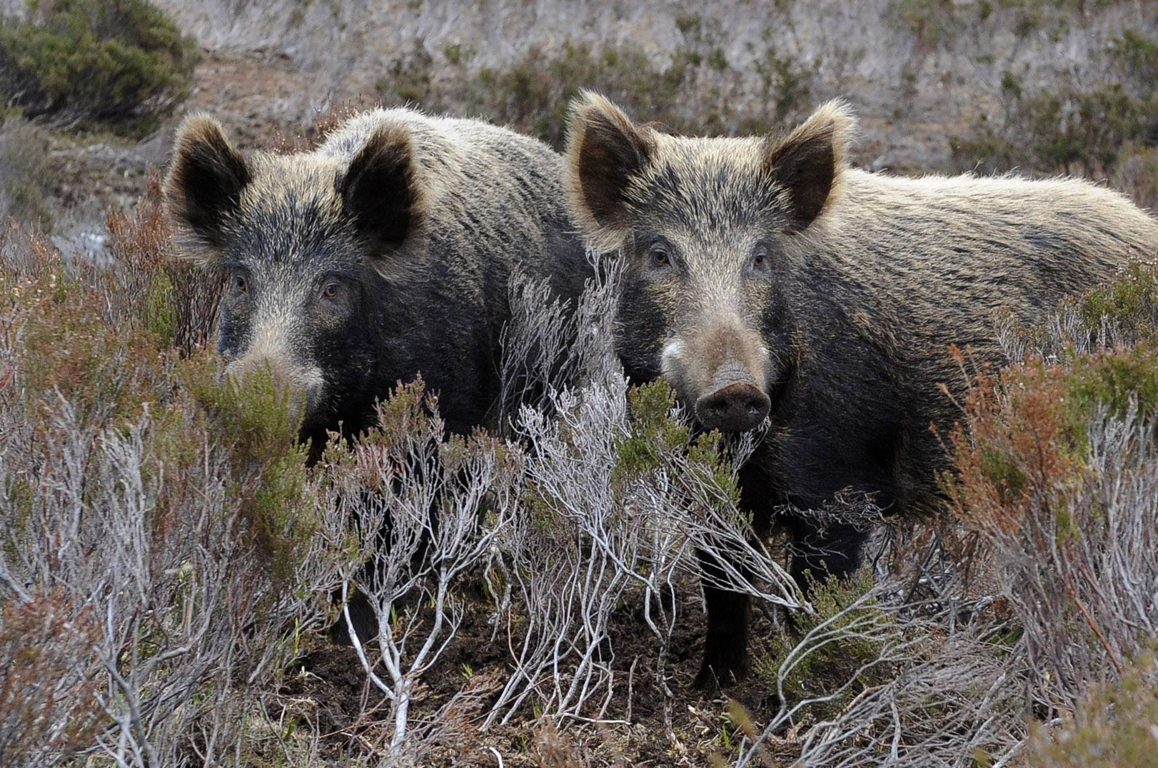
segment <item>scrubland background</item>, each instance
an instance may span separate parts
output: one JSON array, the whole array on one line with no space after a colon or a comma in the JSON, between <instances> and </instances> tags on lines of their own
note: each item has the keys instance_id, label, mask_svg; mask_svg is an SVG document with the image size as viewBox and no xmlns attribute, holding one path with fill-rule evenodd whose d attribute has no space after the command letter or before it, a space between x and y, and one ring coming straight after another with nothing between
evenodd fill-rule
<instances>
[{"instance_id":1,"label":"scrubland background","mask_svg":"<svg viewBox=\"0 0 1158 768\"><path fill-rule=\"evenodd\" d=\"M307 147L346 109L381 103L487 118L561 146L568 98L583 86L602 90L638 118L701 134L752 134L790 126L827 98L847 98L861 119L853 162L874 171L1081 174L1118 188L1146 208L1158 206L1158 4L1141 0L923 0L662 2L279 0L0 0L0 215L4 223L0 368L0 765L758 765L1147 766L1158 745L1158 454L1158 274L1146 263L1067 305L1044 326L1018 329L996 318L1013 367L1001 374L977 369L963 351L961 375L974 382L958 431L944 437L958 452L944 518L913 525L874 520L870 504L846 502L877 529L874 560L854 585L824 587L790 625L772 608L759 617L753 679L723 696L691 691L703 631L692 546L745 548L729 454L689 438L662 387L632 394L593 335L555 326L527 287L518 332L581 372L586 388L557 395L503 436L436 448L437 424L410 390L390 404L382 431L306 471L288 404L265 381L234 389L217 382L210 349L216 281L175 258L155 188L179 115L202 109L220 118L243 148ZM388 583L369 584L395 637L359 652L328 639L340 584L366 578L357 565L375 556L394 569ZM745 550L765 578L739 587L783 604L799 599L780 579L781 546ZM423 549L424 498L443 494L460 536ZM395 541L383 551L370 523L384 514L359 488L390 495ZM580 317L597 329L609 305L597 289ZM439 472L398 475L414 455ZM440 472L468 478L461 486L438 485Z\"/></svg>"}]
</instances>

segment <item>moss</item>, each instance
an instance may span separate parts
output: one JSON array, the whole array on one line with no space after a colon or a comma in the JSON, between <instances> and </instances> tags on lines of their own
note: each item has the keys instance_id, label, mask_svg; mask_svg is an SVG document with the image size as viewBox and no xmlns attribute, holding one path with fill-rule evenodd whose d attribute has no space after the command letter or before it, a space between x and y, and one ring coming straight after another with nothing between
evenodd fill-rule
<instances>
[{"instance_id":1,"label":"moss","mask_svg":"<svg viewBox=\"0 0 1158 768\"><path fill-rule=\"evenodd\" d=\"M0 92L8 102L22 107L28 116L61 123L87 122L104 125L125 132L140 135L152 130L158 118L168 114L174 105L186 97L198 54L194 42L181 34L172 22L144 0L122 0L114 4L97 0L48 0L32 3L29 23L6 19L0 29Z\"/></svg>"}]
</instances>

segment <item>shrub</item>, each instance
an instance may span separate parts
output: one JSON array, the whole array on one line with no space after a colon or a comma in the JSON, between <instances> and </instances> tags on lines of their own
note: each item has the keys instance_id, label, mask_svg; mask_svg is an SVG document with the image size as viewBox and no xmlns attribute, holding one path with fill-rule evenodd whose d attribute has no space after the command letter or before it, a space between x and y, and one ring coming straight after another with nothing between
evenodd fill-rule
<instances>
[{"instance_id":1,"label":"shrub","mask_svg":"<svg viewBox=\"0 0 1158 768\"><path fill-rule=\"evenodd\" d=\"M150 221L147 208L118 228L117 254L126 258L109 272L84 263L67 264L41 240L11 235L0 244L0 354L4 371L0 393L0 637L0 694L0 763L13 766L53 764L73 754L105 753L110 764L129 766L185 764L196 754L208 766L228 759L261 715L289 660L301 651L301 638L324 623L327 593L344 553L342 527L319 506L296 439L298 415L267 377L243 382L217 380L217 362L205 347L177 348L173 287L162 264L169 244Z\"/></svg>"},{"instance_id":2,"label":"shrub","mask_svg":"<svg viewBox=\"0 0 1158 768\"><path fill-rule=\"evenodd\" d=\"M198 54L192 41L180 34L174 24L145 0L38 0L31 5L29 21L21 22L7 17L0 28L0 93L9 105L19 106L28 117L55 124L100 124L137 134L151 131L157 118L165 115L186 96Z\"/></svg>"},{"instance_id":3,"label":"shrub","mask_svg":"<svg viewBox=\"0 0 1158 768\"><path fill-rule=\"evenodd\" d=\"M999 374L983 370L962 403L962 424L952 433L955 473L944 478L946 498L957 523L934 521L898 526L875 561L894 564L863 597L817 598L818 622L805 618L799 643L776 641L777 663L764 666L788 699L738 763L746 766L777 731L817 713L827 716L803 733L798 766L1004 765L1032 750L1030 765L1149 765L1153 752L1153 667L1131 663L1152 653L1158 616L1158 467L1158 355L1147 341L1156 329L1153 266L1136 263L1112 282L1074 299L1043 327L1002 330L1014 363Z\"/></svg>"},{"instance_id":4,"label":"shrub","mask_svg":"<svg viewBox=\"0 0 1158 768\"><path fill-rule=\"evenodd\" d=\"M1029 764L1043 768L1142 768L1153 765L1158 735L1158 678L1152 656L1129 665L1120 681L1098 686L1080 702L1074 712L1066 714L1056 729L1036 727L1031 743Z\"/></svg>"},{"instance_id":5,"label":"shrub","mask_svg":"<svg viewBox=\"0 0 1158 768\"><path fill-rule=\"evenodd\" d=\"M153 176L148 180L146 191L132 215L112 211L106 221L111 252L115 262L113 272L105 278L113 281L121 299L118 305L129 317L110 317L111 324L118 325L130 319L155 335L162 346L173 346L183 356L187 356L211 340L216 321L222 278L212 267L195 263L179 257L163 210L160 178Z\"/></svg>"},{"instance_id":6,"label":"shrub","mask_svg":"<svg viewBox=\"0 0 1158 768\"><path fill-rule=\"evenodd\" d=\"M636 114L673 130L701 134L720 134L751 130L765 132L772 122L798 117L808 106L811 81L808 70L770 48L756 65L764 87L758 97L739 104L725 95L742 84L742 74L730 67L721 49L711 44L716 39L699 28L688 27L687 41L673 53L670 62L658 63L633 46L607 46L599 50L567 40L559 51L532 48L521 59L499 68L471 68L466 57L448 64L460 70L454 78L432 78L433 59L421 48L394 63L389 76L378 83L378 92L386 102L415 104L427 110L479 115L536 136L555 147L562 148L568 105L582 87L597 90ZM683 96L694 91L702 94L691 106Z\"/></svg>"},{"instance_id":7,"label":"shrub","mask_svg":"<svg viewBox=\"0 0 1158 768\"><path fill-rule=\"evenodd\" d=\"M808 702L797 716L823 720L838 713L866 688L879 685L890 677L891 665L881 662L886 636L872 630L891 623L874 592L874 577L869 569L863 568L845 583L833 578L814 584L810 597L815 614L801 614L794 622L793 637L783 630L772 637L768 656L759 667L759 674L786 696L788 706ZM800 637L812 638L800 646Z\"/></svg>"},{"instance_id":8,"label":"shrub","mask_svg":"<svg viewBox=\"0 0 1158 768\"><path fill-rule=\"evenodd\" d=\"M48 140L44 132L15 113L0 117L0 222L11 218L32 224L46 231L51 229L52 217L47 200L55 181L56 174L48 155Z\"/></svg>"},{"instance_id":9,"label":"shrub","mask_svg":"<svg viewBox=\"0 0 1158 768\"><path fill-rule=\"evenodd\" d=\"M0 670L0 753L5 765L56 765L85 749L96 733L100 715L96 691L97 685L93 647L101 635L92 609L77 605L61 589L51 592L25 595L0 602L0 658L8 661Z\"/></svg>"},{"instance_id":10,"label":"shrub","mask_svg":"<svg viewBox=\"0 0 1158 768\"><path fill-rule=\"evenodd\" d=\"M1037 332L1054 351L1068 334L1063 353L1047 358L1031 355L998 375L983 373L964 401L964 424L952 434L957 475L946 480L952 511L985 544L1030 653L1036 693L1048 711L1072 711L1092 683L1111 669L1119 679L1128 660L1144 649L1158 620L1153 602L1139 597L1158 589L1158 518L1154 500L1158 487L1158 355L1145 339L1155 334L1154 268L1136 264L1111 284L1090 291L1062 312L1067 317ZM1108 324L1126 330L1108 335L1101 332ZM1118 342L1113 348L1097 343L1109 338Z\"/></svg>"}]
</instances>

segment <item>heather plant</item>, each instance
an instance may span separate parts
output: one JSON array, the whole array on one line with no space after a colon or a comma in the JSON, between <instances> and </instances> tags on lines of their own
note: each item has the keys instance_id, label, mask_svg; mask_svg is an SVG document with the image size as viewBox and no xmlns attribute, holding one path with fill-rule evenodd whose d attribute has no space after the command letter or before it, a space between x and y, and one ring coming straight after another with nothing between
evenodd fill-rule
<instances>
[{"instance_id":1,"label":"heather plant","mask_svg":"<svg viewBox=\"0 0 1158 768\"><path fill-rule=\"evenodd\" d=\"M611 621L617 606L625 601L642 606L643 620L657 641L653 673L669 717L675 694L670 686L669 654L677 618L671 596L682 578L700 573L694 550L729 551L731 567L721 576L722 586L745 591L779 605L802 607L794 584L739 510L735 475L754 447L754 435L724 447L717 432L694 436L669 387L661 382L630 389L610 347L616 283L621 264L606 263L574 312L565 318L561 307L541 301L534 286L522 286L514 296L516 324L511 330L511 349L532 351L533 366L512 355L516 381L528 383L538 396L519 410L512 431L527 452L522 509L498 540L502 553L500 622L510 627L514 667L485 721L486 726L510 723L530 706L559 722L607 719L616 688L625 685L616 663ZM565 371L565 385L550 385L548 371Z\"/></svg>"},{"instance_id":2,"label":"heather plant","mask_svg":"<svg viewBox=\"0 0 1158 768\"><path fill-rule=\"evenodd\" d=\"M816 583L807 602L784 571L780 541L758 539L737 500L736 475L763 433L729 439L692 429L672 390L661 382L632 388L611 350L618 263L606 262L576 308L548 302L543 286L519 280L510 292L514 320L505 338L504 397L494 431L447 437L437 397L416 380L379 405L379 424L355 441L334 438L315 466L297 442L301 406L265 372L227 378L207 342L218 290L214 276L176 258L153 192L132 214L109 218L113 259L105 266L63 261L46 241L10 228L0 238L0 758L3 765L410 765L511 756L521 735L525 760L548 765L599 764L583 750L611 728L634 729L632 707L647 686L675 744L685 709L728 717L718 742L733 765L891 766L1133 763L1150 733L1158 578L1158 354L1158 284L1153 265L1133 264L1114 282L1076 297L1040 328L998 321L1011 366L1000 372L961 366L976 382L961 403L961 427L945 436L955 469L944 477L945 515L917 522L885 521L869 499L840 499L829 509L792 512L861 520L875 531L869 566L848 582ZM790 612L761 638L766 655L742 705L700 700L684 705L677 629L697 610L698 550L727 563L712 582ZM319 653L346 662L343 674L365 682L350 720L335 724L326 698L337 676L316 664ZM322 631L335 625L349 637L354 595L366 600L378 632L335 650ZM631 621L647 642L628 647Z\"/></svg>"},{"instance_id":3,"label":"heather plant","mask_svg":"<svg viewBox=\"0 0 1158 768\"><path fill-rule=\"evenodd\" d=\"M124 765L220 764L242 747L246 722L299 647L301 637L324 623L327 591L343 554L316 533L332 516L319 507L297 445L296 409L265 375L245 381L220 380L209 350L175 348L176 335L159 332L118 287L119 276L84 264L66 264L42 242L12 235L4 242L0 352L5 369L0 423L5 439L0 454L0 643L7 671L0 685L5 702L0 748L5 765L46 765L77 756ZM137 284L155 285L164 273L158 264L127 263L119 265ZM148 238L130 227L131 247L148 250Z\"/></svg>"},{"instance_id":4,"label":"heather plant","mask_svg":"<svg viewBox=\"0 0 1158 768\"><path fill-rule=\"evenodd\" d=\"M1031 741L1031 760L1033 765L1048 768L1139 768L1153 764L1158 718L1158 681L1152 656L1148 654L1126 666L1122 679L1115 683L1095 686L1079 703L1074 711L1066 714L1056 728L1036 728Z\"/></svg>"},{"instance_id":5,"label":"heather plant","mask_svg":"<svg viewBox=\"0 0 1158 768\"><path fill-rule=\"evenodd\" d=\"M111 211L106 221L113 264L112 272L104 278L112 281L117 299L115 309L117 314L108 319L115 326L127 321L129 316L158 337L158 344L175 347L182 356L188 356L212 339L221 291L222 277L211 267L182 258L174 244L172 234L162 206L161 178L154 175L149 178L145 194L131 214Z\"/></svg>"},{"instance_id":6,"label":"heather plant","mask_svg":"<svg viewBox=\"0 0 1158 768\"><path fill-rule=\"evenodd\" d=\"M11 217L19 221L35 223L46 231L51 229L54 220L47 201L52 188L57 179L57 172L49 156L49 140L46 132L28 121L16 112L7 113L0 107L0 222Z\"/></svg>"},{"instance_id":7,"label":"heather plant","mask_svg":"<svg viewBox=\"0 0 1158 768\"><path fill-rule=\"evenodd\" d=\"M421 759L423 740L413 736L410 709L425 676L454 638L464 615L463 581L494 556L495 542L520 511L516 500L523 459L518 449L479 432L465 438L456 436L443 441L445 427L438 414L436 397L425 395L421 380L399 388L379 409L379 425L355 445L336 444L324 455L332 503L354 527L358 559L341 570L343 598L348 599L356 590L367 597L377 625L376 651L367 652L359 639L346 604L342 616L368 679L389 699L393 731L388 748L395 759Z\"/></svg>"}]
</instances>

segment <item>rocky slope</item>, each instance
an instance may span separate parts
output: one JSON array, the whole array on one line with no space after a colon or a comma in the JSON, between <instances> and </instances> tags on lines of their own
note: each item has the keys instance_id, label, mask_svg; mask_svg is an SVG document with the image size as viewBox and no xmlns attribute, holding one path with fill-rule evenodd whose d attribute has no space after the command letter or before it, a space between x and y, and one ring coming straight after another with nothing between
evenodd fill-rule
<instances>
[{"instance_id":1,"label":"rocky slope","mask_svg":"<svg viewBox=\"0 0 1158 768\"><path fill-rule=\"evenodd\" d=\"M276 104L277 115L290 119L309 105L359 94L391 95L391 82L416 62L430 70L434 81L476 78L481 71L499 72L526 65L531 55L541 62L568 62L579 48L595 59L605 52L640 53L660 72L691 65L695 69L670 96L681 122L705 121L707 111L731 111L717 126L726 132L753 125L742 118L796 117L823 98L846 97L862 115L865 128L859 160L867 165L908 169L947 167L953 158L949 139L964 134L979 121L1000 122L1011 81L1025 92L1055 91L1116 81L1124 75L1108 51L1125 30L1158 37L1158 4L1141 0L823 0L628 2L601 0L489 0L473 3L432 0L202 0L155 0L206 47L219 53L280 58L290 69L308 75L310 91Z\"/></svg>"},{"instance_id":2,"label":"rocky slope","mask_svg":"<svg viewBox=\"0 0 1158 768\"><path fill-rule=\"evenodd\" d=\"M706 4L680 0L482 0L476 3L413 0L152 0L204 48L189 99L162 131L139 143L110 136L49 132L49 156L56 173L47 198L60 244L99 244L103 209L127 206L142 188L148 169L163 164L173 125L183 111L206 110L221 118L244 146L271 145L310 128L322 112L340 103L411 103L433 111L485 116L560 144L567 99L581 86L601 89L641 119L659 120L679 130L713 133L760 133L798 120L826 98L845 97L861 117L861 135L852 159L863 166L905 173L973 170L1083 173L1105 178L1149 206L1158 201L1158 63L1158 3L1148 0L728 0ZM0 13L20 14L24 0L0 0Z\"/></svg>"}]
</instances>

